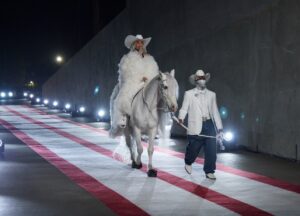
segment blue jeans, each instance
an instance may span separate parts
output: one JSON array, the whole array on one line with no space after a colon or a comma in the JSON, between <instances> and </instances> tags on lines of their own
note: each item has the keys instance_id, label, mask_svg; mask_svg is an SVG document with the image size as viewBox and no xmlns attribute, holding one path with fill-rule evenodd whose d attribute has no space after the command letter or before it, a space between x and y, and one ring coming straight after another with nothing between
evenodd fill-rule
<instances>
[{"instance_id":1,"label":"blue jeans","mask_svg":"<svg viewBox=\"0 0 300 216\"><path fill-rule=\"evenodd\" d=\"M217 150L216 139L212 138L208 138L202 137L195 135L188 135L188 144L186 149L185 158L185 162L188 166L195 162L196 159L203 145L204 149L204 168L203 168L205 173L214 173L216 168ZM210 120L203 122L203 124L201 134L205 135L214 136L216 135L215 129L212 120Z\"/></svg>"}]
</instances>

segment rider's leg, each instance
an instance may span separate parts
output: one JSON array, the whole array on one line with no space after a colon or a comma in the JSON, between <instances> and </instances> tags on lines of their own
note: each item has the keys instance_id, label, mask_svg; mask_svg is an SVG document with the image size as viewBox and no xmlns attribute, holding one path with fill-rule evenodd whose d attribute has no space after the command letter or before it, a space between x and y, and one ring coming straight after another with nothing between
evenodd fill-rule
<instances>
[{"instance_id":1,"label":"rider's leg","mask_svg":"<svg viewBox=\"0 0 300 216\"><path fill-rule=\"evenodd\" d=\"M115 98L114 105L114 111L113 126L116 127L125 128L127 124L127 119L130 114L130 111L131 107L126 97L121 94L120 93L116 99Z\"/></svg>"},{"instance_id":2,"label":"rider's leg","mask_svg":"<svg viewBox=\"0 0 300 216\"><path fill-rule=\"evenodd\" d=\"M127 123L127 117L121 104L120 103L119 98L116 98L116 99L113 106L114 106L112 116L111 127L113 130L117 130L119 128L125 128Z\"/></svg>"}]
</instances>

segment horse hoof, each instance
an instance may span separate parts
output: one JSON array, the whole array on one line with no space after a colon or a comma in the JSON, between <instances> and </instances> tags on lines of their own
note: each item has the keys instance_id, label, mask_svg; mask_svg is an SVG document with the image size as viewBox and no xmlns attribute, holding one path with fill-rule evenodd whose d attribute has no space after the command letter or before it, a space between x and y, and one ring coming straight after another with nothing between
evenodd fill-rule
<instances>
[{"instance_id":1,"label":"horse hoof","mask_svg":"<svg viewBox=\"0 0 300 216\"><path fill-rule=\"evenodd\" d=\"M149 171L148 169L147 175L148 173L148 177L157 177L157 170L151 169Z\"/></svg>"},{"instance_id":2,"label":"horse hoof","mask_svg":"<svg viewBox=\"0 0 300 216\"><path fill-rule=\"evenodd\" d=\"M141 169L142 167L142 163L138 164L134 162L132 162L132 168L137 169Z\"/></svg>"}]
</instances>

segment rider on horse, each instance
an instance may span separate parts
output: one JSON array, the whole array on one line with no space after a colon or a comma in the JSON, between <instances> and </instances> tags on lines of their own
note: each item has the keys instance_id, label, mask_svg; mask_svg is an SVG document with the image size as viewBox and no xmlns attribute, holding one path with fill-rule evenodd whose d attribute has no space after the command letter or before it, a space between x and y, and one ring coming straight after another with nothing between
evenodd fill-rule
<instances>
[{"instance_id":1,"label":"rider on horse","mask_svg":"<svg viewBox=\"0 0 300 216\"><path fill-rule=\"evenodd\" d=\"M141 35L128 35L125 39L124 45L129 49L130 49L129 53L123 56L119 64L119 82L114 91L112 95L111 114L112 118L111 121L111 125L110 136L116 136L120 128L126 127L128 117L131 116L131 104L133 99L137 92L145 86L152 79L159 74L159 69L157 63L151 55L147 53L146 48L152 38L145 38Z\"/></svg>"}]
</instances>

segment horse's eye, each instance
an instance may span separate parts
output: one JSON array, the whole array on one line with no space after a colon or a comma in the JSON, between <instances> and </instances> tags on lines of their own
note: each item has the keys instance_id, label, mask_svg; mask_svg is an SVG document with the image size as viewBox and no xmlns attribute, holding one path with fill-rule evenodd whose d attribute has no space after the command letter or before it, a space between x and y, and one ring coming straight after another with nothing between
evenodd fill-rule
<instances>
[{"instance_id":1,"label":"horse's eye","mask_svg":"<svg viewBox=\"0 0 300 216\"><path fill-rule=\"evenodd\" d=\"M168 86L164 86L164 89L167 90L168 88Z\"/></svg>"}]
</instances>

